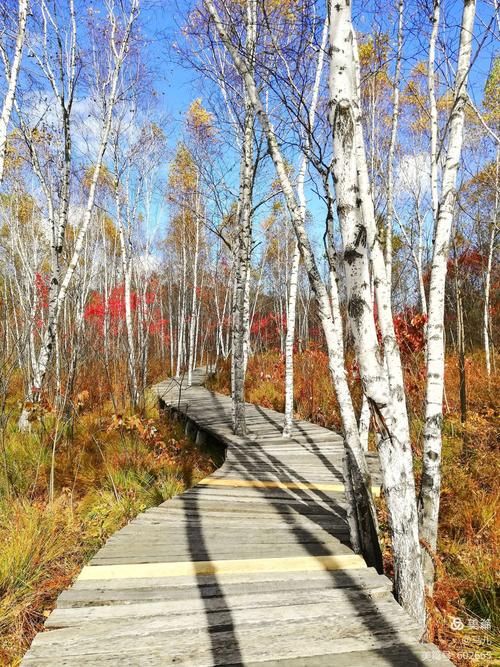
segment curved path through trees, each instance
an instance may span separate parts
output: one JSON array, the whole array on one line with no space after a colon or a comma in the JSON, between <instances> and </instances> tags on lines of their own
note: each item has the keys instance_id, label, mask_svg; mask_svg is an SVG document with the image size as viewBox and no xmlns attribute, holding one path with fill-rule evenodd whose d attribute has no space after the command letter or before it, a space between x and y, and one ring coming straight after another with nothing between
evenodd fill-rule
<instances>
[{"instance_id":1,"label":"curved path through trees","mask_svg":"<svg viewBox=\"0 0 500 667\"><path fill-rule=\"evenodd\" d=\"M230 399L202 388L204 373L198 370L189 389L169 380L154 387L163 407L177 409L186 419L186 432L201 443L212 439L227 446L225 464L193 488L155 508L147 510L114 535L82 571L71 588L63 592L46 623L46 631L37 635L23 661L22 666L194 666L229 665L317 667L444 665L452 664L434 645L418 643L419 629L393 598L390 581L370 567L350 549L342 470L342 436L307 422L294 422L293 438L281 438L282 414L253 405L247 405L248 438L232 435ZM376 460L370 461L376 478Z\"/></svg>"}]
</instances>

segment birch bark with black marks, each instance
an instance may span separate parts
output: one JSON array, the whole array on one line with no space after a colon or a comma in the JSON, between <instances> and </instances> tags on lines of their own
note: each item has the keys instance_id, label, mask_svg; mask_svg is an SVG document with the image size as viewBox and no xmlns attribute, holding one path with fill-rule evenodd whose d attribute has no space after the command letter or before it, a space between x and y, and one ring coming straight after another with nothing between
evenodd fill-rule
<instances>
[{"instance_id":1,"label":"birch bark with black marks","mask_svg":"<svg viewBox=\"0 0 500 667\"><path fill-rule=\"evenodd\" d=\"M236 241L235 292L233 304L233 372L234 376L233 403L234 430L237 435L246 435L245 404L245 378L247 331L249 324L249 309L247 284L250 270L252 235L252 198L254 175L254 153L253 149L255 112L245 86L243 86L244 113L242 151L240 169L240 186L238 208L238 233ZM249 68L253 73L255 54L257 9L256 0L247 0L247 9L245 55Z\"/></svg>"},{"instance_id":2,"label":"birch bark with black marks","mask_svg":"<svg viewBox=\"0 0 500 667\"><path fill-rule=\"evenodd\" d=\"M432 592L434 576L433 560L427 550L436 551L440 497L444 375L444 357L445 353L444 328L445 288L450 239L456 198L456 183L462 148L468 74L471 60L472 39L475 16L475 0L464 0L457 68L453 92L454 100L449 122L449 136L447 153L442 178L442 186L434 228L434 243L428 303L427 344L427 367L422 477L419 499L420 534L427 547L423 555L423 568L426 585Z\"/></svg>"},{"instance_id":3,"label":"birch bark with black marks","mask_svg":"<svg viewBox=\"0 0 500 667\"><path fill-rule=\"evenodd\" d=\"M441 0L433 0L432 28L429 45L427 81L428 85L430 116L430 162L431 184L431 204L434 224L437 218L439 193L438 192L438 116L435 85L435 52L439 28L440 14L440 4Z\"/></svg>"},{"instance_id":4,"label":"birch bark with black marks","mask_svg":"<svg viewBox=\"0 0 500 667\"><path fill-rule=\"evenodd\" d=\"M398 7L398 29L396 59L393 94L392 102L393 106L392 112L391 133L387 165L387 214L386 227L385 250L385 261L388 281L390 286L392 283L392 264L393 246L392 242L393 230L394 207L393 176L393 168L394 156L396 145L399 114L399 89L400 85L403 36L404 10L404 0L399 0Z\"/></svg>"},{"instance_id":5,"label":"birch bark with black marks","mask_svg":"<svg viewBox=\"0 0 500 667\"><path fill-rule=\"evenodd\" d=\"M283 437L290 437L293 423L294 385L294 368L293 353L295 337L297 295L300 260L300 252L298 244L295 239L293 246L289 285L287 315L287 325L285 345L285 407L283 433ZM308 125L304 140L305 146L297 179L297 194L304 223L306 214L306 201L304 187L311 141L311 134L313 130L321 80L323 70L324 56L328 35L328 20L325 19L312 92L308 116Z\"/></svg>"},{"instance_id":6,"label":"birch bark with black marks","mask_svg":"<svg viewBox=\"0 0 500 667\"><path fill-rule=\"evenodd\" d=\"M331 61L330 75L331 117L334 146L333 170L337 200L337 210L343 242L347 297L347 310L364 391L370 403L375 424L378 428L378 447L383 479L383 485L389 513L393 549L395 594L399 602L424 627L425 611L423 581L420 566L420 551L413 471L401 365L392 321L390 291L382 253L378 242L374 211L366 160L358 94L357 49L351 18L351 7L348 0L331 5L330 31ZM378 343L370 285L370 261L373 269L379 321L383 340L384 359Z\"/></svg>"}]
</instances>

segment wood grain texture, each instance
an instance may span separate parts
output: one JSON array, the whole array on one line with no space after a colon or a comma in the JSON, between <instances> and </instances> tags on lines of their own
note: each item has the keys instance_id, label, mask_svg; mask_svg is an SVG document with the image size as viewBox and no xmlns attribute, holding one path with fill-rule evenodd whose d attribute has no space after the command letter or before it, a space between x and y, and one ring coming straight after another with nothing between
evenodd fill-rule
<instances>
[{"instance_id":1,"label":"wood grain texture","mask_svg":"<svg viewBox=\"0 0 500 667\"><path fill-rule=\"evenodd\" d=\"M46 622L46 632L38 634L22 663L25 667L99 666L103 667L249 665L304 667L323 666L452 665L433 645L420 644L418 628L393 598L391 582L371 568L350 548L342 470L343 442L340 435L304 421L295 421L291 438L281 438L282 414L248 404L248 438L232 435L230 399L203 389L204 371L195 371L190 389L170 380L154 387L163 407L180 412L186 420L186 432L202 446L210 441L226 448L225 463L209 477L184 494L144 512L111 537L79 575L72 587L60 594L57 606ZM374 493L380 492L380 478L376 454L368 457Z\"/></svg>"}]
</instances>

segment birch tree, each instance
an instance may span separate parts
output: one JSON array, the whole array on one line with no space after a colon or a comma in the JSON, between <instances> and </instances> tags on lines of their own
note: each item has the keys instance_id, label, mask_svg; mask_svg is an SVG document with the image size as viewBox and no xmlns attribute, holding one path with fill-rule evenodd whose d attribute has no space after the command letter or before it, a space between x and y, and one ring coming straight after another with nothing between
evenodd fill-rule
<instances>
[{"instance_id":1,"label":"birch tree","mask_svg":"<svg viewBox=\"0 0 500 667\"><path fill-rule=\"evenodd\" d=\"M500 198L500 147L497 146L495 166L495 195L493 217L490 226L490 230L488 242L488 250L485 283L485 287L483 315L483 335L486 366L488 376L491 375L490 325L490 305L491 277L495 250L499 224Z\"/></svg>"},{"instance_id":2,"label":"birch tree","mask_svg":"<svg viewBox=\"0 0 500 667\"><path fill-rule=\"evenodd\" d=\"M387 220L385 244L385 262L389 284L391 285L392 281L392 263L393 247L392 243L393 229L394 206L393 179L393 164L396 145L399 115L399 89L400 85L403 36L404 12L404 0L399 0L398 7L398 29L397 40L396 61L392 102L393 106L392 113L391 133L387 164Z\"/></svg>"},{"instance_id":3,"label":"birch tree","mask_svg":"<svg viewBox=\"0 0 500 667\"><path fill-rule=\"evenodd\" d=\"M9 59L8 51L5 42L0 45L4 63L7 85L6 93L3 101L2 112L0 118L0 183L2 183L4 172L4 166L7 144L8 128L14 101L25 41L26 26L28 11L28 0L19 0L18 11L17 32L12 59Z\"/></svg>"},{"instance_id":4,"label":"birch tree","mask_svg":"<svg viewBox=\"0 0 500 667\"><path fill-rule=\"evenodd\" d=\"M232 357L233 395L233 408L234 432L239 435L246 435L245 402L245 367L247 331L249 327L248 316L248 285L251 256L252 232L252 197L254 173L254 157L253 153L254 131L254 109L245 86L243 92L244 114L242 148L240 167L240 180L238 204L238 232L236 241L237 245L235 264L235 294L233 304L233 334ZM252 73L254 70L256 35L257 7L256 0L246 0L246 26L245 59Z\"/></svg>"},{"instance_id":5,"label":"birch tree","mask_svg":"<svg viewBox=\"0 0 500 667\"><path fill-rule=\"evenodd\" d=\"M330 23L331 66L330 71L331 117L334 141L333 167L337 200L337 210L343 241L348 313L363 385L379 432L378 447L390 520L395 564L395 583L396 595L403 606L423 624L425 615L422 575L420 569L420 552L412 462L400 358L395 339L391 312L390 289L387 283L387 275L376 236L375 221L365 156L357 93L358 85L356 42L352 27L350 2L332 4ZM370 286L370 261L374 274L374 281L385 359L383 360L377 339Z\"/></svg>"},{"instance_id":6,"label":"birch tree","mask_svg":"<svg viewBox=\"0 0 500 667\"><path fill-rule=\"evenodd\" d=\"M423 567L426 584L432 590L434 574L432 555L436 549L437 541L441 478L441 464L445 346L443 331L446 276L452 225L456 200L456 183L462 148L465 107L467 99L467 82L471 59L473 30L475 15L475 0L464 0L456 75L453 93L453 105L449 120L449 136L440 195L434 221L434 243L429 291L427 337L427 376L422 478L419 499L420 535L426 546L423 557Z\"/></svg>"},{"instance_id":7,"label":"birch tree","mask_svg":"<svg viewBox=\"0 0 500 667\"><path fill-rule=\"evenodd\" d=\"M287 327L285 347L285 407L283 433L283 437L290 437L293 424L293 403L294 375L293 355L295 336L296 312L299 267L300 261L300 250L297 240L294 243L290 273L287 318ZM328 33L328 21L325 19L320 47L319 47L317 64L308 114L308 128L305 134L305 145L297 179L297 194L303 220L305 223L306 211L306 200L304 186L309 154L311 149L311 135L314 125L324 61L324 57Z\"/></svg>"},{"instance_id":8,"label":"birch tree","mask_svg":"<svg viewBox=\"0 0 500 667\"><path fill-rule=\"evenodd\" d=\"M359 441L358 428L345 374L342 337L339 331L338 322L334 324L329 296L321 277L309 240L304 227L302 214L290 180L286 163L281 152L272 126L256 87L255 79L246 62L234 45L212 0L204 0L217 31L242 79L253 108L267 138L269 152L276 170L298 242L301 254L316 301L328 349L329 365L340 406L347 452L356 474L353 477L353 491L355 495L357 512L360 519L361 537L364 547L371 554L368 558L374 564L378 562L374 547L373 527L377 522L370 489L370 479L363 451Z\"/></svg>"},{"instance_id":9,"label":"birch tree","mask_svg":"<svg viewBox=\"0 0 500 667\"><path fill-rule=\"evenodd\" d=\"M489 377L491 374L491 350L490 331L491 327L490 314L491 277L498 236L500 208L500 145L498 137L494 134L496 143L495 162L494 203L492 218L490 224L488 243L483 314L483 336L486 368ZM487 115L487 119L497 132L500 125L500 96L499 92L500 76L500 56L495 57L485 88L484 105Z\"/></svg>"},{"instance_id":10,"label":"birch tree","mask_svg":"<svg viewBox=\"0 0 500 667\"><path fill-rule=\"evenodd\" d=\"M109 66L103 82L102 94L103 110L98 147L89 186L87 199L72 255L61 281L59 275L59 262L54 259L51 280L51 293L49 299L49 312L45 334L35 364L35 371L26 403L19 420L19 428L27 429L30 404L39 400L41 390L54 347L58 320L74 274L79 263L87 231L92 219L96 189L108 142L111 126L113 110L119 91L120 73L129 49L129 40L139 9L138 0L133 0L121 26L114 5L108 5L109 36ZM64 179L65 185L71 157L68 139L72 98L66 103L63 89L58 87L52 72L51 63L46 50L39 59L39 64L48 77L56 97L61 105L65 138L64 147L65 174ZM53 243L54 253L60 256L63 250L68 208L67 186L64 185L59 218L51 217ZM72 45L70 59L70 73L74 67L76 44L76 20L73 5L70 1L70 14L72 18ZM47 6L42 4L42 18L45 34L53 27L57 32L57 25L48 10ZM28 142L35 171L39 171L32 142ZM63 56L63 48L61 44L60 51L60 63ZM47 199L50 208L50 193Z\"/></svg>"}]
</instances>

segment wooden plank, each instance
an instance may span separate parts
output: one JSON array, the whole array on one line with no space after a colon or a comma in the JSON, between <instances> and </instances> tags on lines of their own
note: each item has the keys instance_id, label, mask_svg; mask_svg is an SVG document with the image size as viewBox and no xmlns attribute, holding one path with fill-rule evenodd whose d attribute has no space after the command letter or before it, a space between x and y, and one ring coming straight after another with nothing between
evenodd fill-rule
<instances>
[{"instance_id":1,"label":"wooden plank","mask_svg":"<svg viewBox=\"0 0 500 667\"><path fill-rule=\"evenodd\" d=\"M84 623L123 619L186 614L240 609L251 609L267 607L307 606L325 604L335 605L335 613L355 613L359 608L360 597L358 591L346 589L307 589L298 590L281 590L278 598L275 591L267 591L212 595L208 597L200 595L182 599L109 605L87 606L76 608L58 608L50 616L45 626L50 629L75 626ZM365 604L371 607L375 604L380 611L392 605L389 591L385 589L375 595L366 595ZM302 609L305 614L308 609Z\"/></svg>"},{"instance_id":2,"label":"wooden plank","mask_svg":"<svg viewBox=\"0 0 500 667\"><path fill-rule=\"evenodd\" d=\"M254 661L263 661L279 657L285 659L329 653L334 655L354 651L363 651L404 643L408 657L412 655L411 648L416 642L411 633L414 626L409 626L407 631L395 626L394 622L385 619L378 624L374 616L358 616L337 625L335 616L322 622L316 618L306 620L302 618L277 620L272 623L266 621L241 625L226 613L212 620L214 625L207 627L207 621L200 627L195 626L187 630L167 630L170 620L163 617L135 622L134 619L120 623L103 623L89 627L61 629L39 634L33 643L29 665L49 664L53 667L60 665L121 665L176 665L206 667L217 665L239 665ZM370 665L369 661L358 664Z\"/></svg>"},{"instance_id":3,"label":"wooden plank","mask_svg":"<svg viewBox=\"0 0 500 667\"><path fill-rule=\"evenodd\" d=\"M339 493L343 493L345 489L344 484L320 483L288 482L259 480L257 479L248 480L233 478L213 478L209 477L200 481L197 486L219 486L235 488L242 488L246 487L255 488L278 488L282 489L332 491ZM380 495L380 486L372 486L372 493L376 496Z\"/></svg>"},{"instance_id":4,"label":"wooden plank","mask_svg":"<svg viewBox=\"0 0 500 667\"><path fill-rule=\"evenodd\" d=\"M156 563L133 565L85 566L80 573L76 580L93 580L131 578L142 578L234 573L239 572L261 572L273 571L288 572L297 571L351 569L365 568L366 564L363 558L358 555L340 554L342 555L322 555L311 557L274 558L212 561L200 561L196 562L186 561L167 563Z\"/></svg>"}]
</instances>

